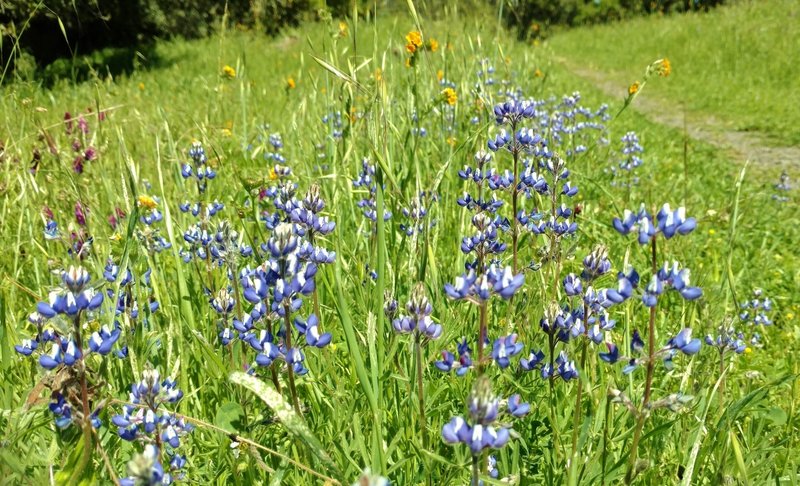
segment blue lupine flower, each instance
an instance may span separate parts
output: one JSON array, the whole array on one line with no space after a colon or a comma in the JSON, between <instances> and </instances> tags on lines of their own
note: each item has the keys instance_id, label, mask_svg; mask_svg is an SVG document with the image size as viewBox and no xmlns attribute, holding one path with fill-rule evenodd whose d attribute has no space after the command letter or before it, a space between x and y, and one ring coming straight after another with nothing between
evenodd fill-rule
<instances>
[{"instance_id":1,"label":"blue lupine flower","mask_svg":"<svg viewBox=\"0 0 800 486\"><path fill-rule=\"evenodd\" d=\"M568 274L563 281L564 290L566 295L570 297L582 294L583 292L582 283L580 279L577 275L573 274Z\"/></svg>"},{"instance_id":2,"label":"blue lupine flower","mask_svg":"<svg viewBox=\"0 0 800 486\"><path fill-rule=\"evenodd\" d=\"M38 348L38 344L37 340L24 339L20 345L15 345L15 351L25 356L29 356Z\"/></svg>"},{"instance_id":3,"label":"blue lupine flower","mask_svg":"<svg viewBox=\"0 0 800 486\"><path fill-rule=\"evenodd\" d=\"M720 354L723 354L728 351L732 351L737 354L741 354L745 352L747 346L744 340L744 335L741 333L737 333L734 328L721 325L719 328L719 333L715 339L710 335L705 336L705 343L710 346L717 348Z\"/></svg>"},{"instance_id":4,"label":"blue lupine flower","mask_svg":"<svg viewBox=\"0 0 800 486\"><path fill-rule=\"evenodd\" d=\"M499 472L497 468L497 461L494 455L489 455L487 467L489 476L496 480L499 476Z\"/></svg>"},{"instance_id":5,"label":"blue lupine flower","mask_svg":"<svg viewBox=\"0 0 800 486\"><path fill-rule=\"evenodd\" d=\"M762 298L763 293L762 289L757 288L753 290L753 298L742 302L740 306L743 310L739 315L740 321L757 325L762 325L766 326L774 324L772 320L769 316L772 310L772 302L770 298L766 297Z\"/></svg>"},{"instance_id":6,"label":"blue lupine flower","mask_svg":"<svg viewBox=\"0 0 800 486\"><path fill-rule=\"evenodd\" d=\"M374 179L376 167L370 163L368 158L362 159L362 170L357 179L353 180L353 188L365 187L369 193L369 197L361 199L357 202L357 206L363 210L364 216L374 222L377 220L377 204L376 199L377 187L377 183ZM388 221L391 217L391 212L384 208L384 212L383 217L384 221Z\"/></svg>"},{"instance_id":7,"label":"blue lupine flower","mask_svg":"<svg viewBox=\"0 0 800 486\"><path fill-rule=\"evenodd\" d=\"M531 407L529 403L522 403L520 394L516 394L509 397L507 406L509 413L513 416L518 418L525 416L529 412Z\"/></svg>"},{"instance_id":8,"label":"blue lupine flower","mask_svg":"<svg viewBox=\"0 0 800 486\"><path fill-rule=\"evenodd\" d=\"M528 358L524 358L520 359L520 366L523 370L528 371L532 371L539 368L544 360L545 356L541 350L536 352L532 351L531 352Z\"/></svg>"},{"instance_id":9,"label":"blue lupine flower","mask_svg":"<svg viewBox=\"0 0 800 486\"><path fill-rule=\"evenodd\" d=\"M521 343L516 342L517 338L517 334L512 334L495 340L491 353L491 356L502 370L506 368L510 365L510 358L520 353L524 347Z\"/></svg>"},{"instance_id":10,"label":"blue lupine flower","mask_svg":"<svg viewBox=\"0 0 800 486\"><path fill-rule=\"evenodd\" d=\"M74 316L79 312L86 310L95 310L103 303L103 294L90 287L87 287L90 277L87 271L81 267L73 267L67 271L63 271L61 276L64 286L63 290L50 293L48 302L40 302L37 306L37 312L48 319L60 314Z\"/></svg>"},{"instance_id":11,"label":"blue lupine flower","mask_svg":"<svg viewBox=\"0 0 800 486\"><path fill-rule=\"evenodd\" d=\"M442 351L442 360L435 362L435 366L442 372L449 372L455 368L457 376L463 376L472 368L473 364L471 357L471 350L465 337L461 339L463 340L458 343L457 348L459 358L456 362L455 356L451 353L447 351Z\"/></svg>"},{"instance_id":12,"label":"blue lupine flower","mask_svg":"<svg viewBox=\"0 0 800 486\"><path fill-rule=\"evenodd\" d=\"M45 225L44 232L44 238L47 240L55 240L61 238L58 230L58 225L56 221L52 220L48 220Z\"/></svg>"},{"instance_id":13,"label":"blue lupine flower","mask_svg":"<svg viewBox=\"0 0 800 486\"><path fill-rule=\"evenodd\" d=\"M701 343L700 339L692 339L692 332L691 328L684 328L674 337L669 340L666 347L670 349L678 350L687 355L692 355L698 353L701 347Z\"/></svg>"},{"instance_id":14,"label":"blue lupine flower","mask_svg":"<svg viewBox=\"0 0 800 486\"><path fill-rule=\"evenodd\" d=\"M331 342L332 337L331 333L325 333L320 335L318 327L318 319L315 314L311 314L306 322L296 317L294 323L300 334L305 336L306 342L309 346L320 348L324 347Z\"/></svg>"},{"instance_id":15,"label":"blue lupine flower","mask_svg":"<svg viewBox=\"0 0 800 486\"><path fill-rule=\"evenodd\" d=\"M113 330L108 329L108 327L104 325L99 331L95 331L91 336L89 342L89 346L92 351L104 356L110 353L113 346L119 338L121 331L119 324L115 322L115 326Z\"/></svg>"},{"instance_id":16,"label":"blue lupine flower","mask_svg":"<svg viewBox=\"0 0 800 486\"><path fill-rule=\"evenodd\" d=\"M619 232L625 236L638 227L638 243L646 244L659 233L663 234L665 238L670 239L676 234L686 235L695 229L697 221L693 218L687 218L685 214L685 208L681 207L674 211L670 208L669 204L664 204L656 216L655 225L652 218L642 205L638 213L634 213L626 209L622 219L614 217L613 226Z\"/></svg>"},{"instance_id":17,"label":"blue lupine flower","mask_svg":"<svg viewBox=\"0 0 800 486\"><path fill-rule=\"evenodd\" d=\"M456 279L454 284L446 284L444 289L449 297L458 300L466 299L473 301L483 301L488 300L493 292L508 300L524 283L524 274L513 275L510 267L500 268L492 265L486 274L479 277L471 270Z\"/></svg>"},{"instance_id":18,"label":"blue lupine flower","mask_svg":"<svg viewBox=\"0 0 800 486\"><path fill-rule=\"evenodd\" d=\"M663 286L662 281L657 275L653 275L650 282L646 288L644 293L642 297L642 301L646 307L654 307L657 303L657 299L660 294L663 293Z\"/></svg>"},{"instance_id":19,"label":"blue lupine flower","mask_svg":"<svg viewBox=\"0 0 800 486\"><path fill-rule=\"evenodd\" d=\"M608 251L606 247L602 245L599 245L588 255L584 258L583 263L584 268L580 278L591 281L607 273L611 268L611 263L608 257Z\"/></svg>"},{"instance_id":20,"label":"blue lupine flower","mask_svg":"<svg viewBox=\"0 0 800 486\"><path fill-rule=\"evenodd\" d=\"M72 366L83 357L81 351L74 341L71 338L60 342L53 342L50 353L39 356L39 362L42 367L49 370L53 369L62 364L68 366Z\"/></svg>"},{"instance_id":21,"label":"blue lupine flower","mask_svg":"<svg viewBox=\"0 0 800 486\"><path fill-rule=\"evenodd\" d=\"M72 412L71 407L59 392L52 402L49 405L49 409L55 416L55 422L56 426L62 429L68 427L72 422Z\"/></svg>"},{"instance_id":22,"label":"blue lupine flower","mask_svg":"<svg viewBox=\"0 0 800 486\"><path fill-rule=\"evenodd\" d=\"M490 448L498 449L507 444L510 437L510 429L502 426L496 427L491 424L496 420L499 408L499 402L492 396L490 384L485 376L480 376L477 381L468 399L469 414L472 421L472 426L462 417L453 417L442 429L442 438L450 444L463 443L469 447L472 454L477 456L483 449Z\"/></svg>"},{"instance_id":23,"label":"blue lupine flower","mask_svg":"<svg viewBox=\"0 0 800 486\"><path fill-rule=\"evenodd\" d=\"M494 113L497 124L500 125L510 124L515 125L524 119L533 118L536 114L536 108L534 104L529 102L518 102L514 100L510 100L494 107Z\"/></svg>"},{"instance_id":24,"label":"blue lupine flower","mask_svg":"<svg viewBox=\"0 0 800 486\"><path fill-rule=\"evenodd\" d=\"M396 332L401 333L415 333L426 339L438 339L442 333L442 329L441 325L434 323L429 315L432 313L432 306L425 293L423 284L418 284L415 288L406 306L407 314L393 320L393 326Z\"/></svg>"},{"instance_id":25,"label":"blue lupine flower","mask_svg":"<svg viewBox=\"0 0 800 486\"><path fill-rule=\"evenodd\" d=\"M628 132L621 138L622 146L620 153L622 156L618 163L610 168L611 172L615 177L621 175L621 170L630 174L638 167L642 165L643 161L639 154L643 154L644 150L639 141L638 135L634 132ZM627 182L612 181L612 185L628 186L638 183L638 177L629 176Z\"/></svg>"},{"instance_id":26,"label":"blue lupine flower","mask_svg":"<svg viewBox=\"0 0 800 486\"><path fill-rule=\"evenodd\" d=\"M173 484L173 476L169 473L165 473L160 460L160 453L157 447L151 444L147 444L143 453L133 458L128 465L128 472L130 476L123 478L119 481L121 486L160 486ZM184 464L180 461L173 461L170 465L171 469L178 469Z\"/></svg>"},{"instance_id":27,"label":"blue lupine flower","mask_svg":"<svg viewBox=\"0 0 800 486\"><path fill-rule=\"evenodd\" d=\"M163 410L162 405L166 403L177 403L183 396L183 392L177 388L177 384L174 380L167 378L161 381L159 371L149 369L142 372L142 380L138 383L132 385L129 400L132 404L123 406L122 413L114 416L111 421L118 429L118 433L121 438L127 441L143 440L148 441L153 439L144 437L154 434L160 429L160 439L174 448L180 447L180 437L190 433L194 427L182 419L177 418L167 411Z\"/></svg>"},{"instance_id":28,"label":"blue lupine flower","mask_svg":"<svg viewBox=\"0 0 800 486\"><path fill-rule=\"evenodd\" d=\"M619 349L615 344L611 343L606 343L607 348L609 352L603 353L598 353L601 360L610 364L615 364L620 358Z\"/></svg>"}]
</instances>

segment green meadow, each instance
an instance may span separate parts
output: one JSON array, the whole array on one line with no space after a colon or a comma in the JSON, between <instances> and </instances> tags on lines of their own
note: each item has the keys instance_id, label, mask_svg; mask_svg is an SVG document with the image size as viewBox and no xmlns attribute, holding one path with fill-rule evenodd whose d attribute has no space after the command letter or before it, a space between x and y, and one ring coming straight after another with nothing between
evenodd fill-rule
<instances>
[{"instance_id":1,"label":"green meadow","mask_svg":"<svg viewBox=\"0 0 800 486\"><path fill-rule=\"evenodd\" d=\"M588 484L796 484L800 479L797 430L800 260L796 191L777 188L779 168L732 160L723 150L647 119L626 91L657 59L670 58L669 76L651 75L640 93L651 93L788 145L798 142L797 77L793 2L738 3L702 14L642 19L560 33L540 44L523 43L497 25L495 12L445 12L431 19L410 9L300 25L271 38L243 29L222 29L204 41L163 40L145 52L111 51L52 67L48 78L8 79L0 88L0 273L0 472L3 484L385 484ZM611 99L556 60L559 56L619 78L621 96ZM614 228L613 219L641 209L650 214L625 236ZM532 107L527 116L499 126L495 106ZM116 72L107 65L111 57L130 56L131 71ZM634 131L642 150L624 154L622 137ZM503 204L458 204L469 197ZM83 267L92 277L87 283L70 267ZM493 152L490 145L505 133L505 145ZM481 150L491 161L475 161Z\"/></svg>"}]
</instances>

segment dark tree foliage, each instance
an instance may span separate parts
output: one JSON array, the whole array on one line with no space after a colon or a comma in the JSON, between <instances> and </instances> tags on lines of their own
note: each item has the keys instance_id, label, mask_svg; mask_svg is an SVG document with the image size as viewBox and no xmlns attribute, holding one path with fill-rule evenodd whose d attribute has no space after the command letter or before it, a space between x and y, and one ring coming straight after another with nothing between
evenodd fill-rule
<instances>
[{"instance_id":1,"label":"dark tree foliage","mask_svg":"<svg viewBox=\"0 0 800 486\"><path fill-rule=\"evenodd\" d=\"M724 0L493 0L502 11L504 20L508 26L516 29L520 38L533 38L545 36L549 28L555 26L575 26L611 22L636 16L663 13L676 13L710 9L724 3Z\"/></svg>"},{"instance_id":2,"label":"dark tree foliage","mask_svg":"<svg viewBox=\"0 0 800 486\"><path fill-rule=\"evenodd\" d=\"M336 15L348 14L352 8L352 0L215 0L1 0L0 5L0 60L4 66L14 54L24 52L33 56L39 66L45 66L60 58L86 54L98 49L113 47L144 49L156 39L173 37L196 38L209 35L225 21L231 26L240 25L258 29L268 34L274 34L284 27L297 24L300 20L317 18L319 12L326 11Z\"/></svg>"}]
</instances>

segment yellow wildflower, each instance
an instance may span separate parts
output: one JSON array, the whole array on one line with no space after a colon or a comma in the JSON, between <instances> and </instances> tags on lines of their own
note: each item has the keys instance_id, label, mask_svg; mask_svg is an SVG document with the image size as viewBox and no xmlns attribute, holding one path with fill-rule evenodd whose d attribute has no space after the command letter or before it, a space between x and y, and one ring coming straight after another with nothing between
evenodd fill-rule
<instances>
[{"instance_id":1,"label":"yellow wildflower","mask_svg":"<svg viewBox=\"0 0 800 486\"><path fill-rule=\"evenodd\" d=\"M408 53L413 54L415 53L417 48L416 47L414 44L410 43L407 43L405 47Z\"/></svg>"},{"instance_id":2,"label":"yellow wildflower","mask_svg":"<svg viewBox=\"0 0 800 486\"><path fill-rule=\"evenodd\" d=\"M671 64L669 60L670 59L665 58L661 60L659 68L658 74L663 77L667 77L670 75L671 71Z\"/></svg>"},{"instance_id":3,"label":"yellow wildflower","mask_svg":"<svg viewBox=\"0 0 800 486\"><path fill-rule=\"evenodd\" d=\"M232 136L232 132L231 130L227 128L223 128L222 131L222 136L228 138Z\"/></svg>"},{"instance_id":4,"label":"yellow wildflower","mask_svg":"<svg viewBox=\"0 0 800 486\"><path fill-rule=\"evenodd\" d=\"M633 83L633 84L629 86L628 91L629 96L633 96L634 95L639 91L640 87L640 83L638 81Z\"/></svg>"},{"instance_id":5,"label":"yellow wildflower","mask_svg":"<svg viewBox=\"0 0 800 486\"><path fill-rule=\"evenodd\" d=\"M748 347L746 347L744 351L745 354L749 354L752 353L752 348Z\"/></svg>"},{"instance_id":6,"label":"yellow wildflower","mask_svg":"<svg viewBox=\"0 0 800 486\"><path fill-rule=\"evenodd\" d=\"M411 58L406 58L405 62L405 66L408 68L412 67Z\"/></svg>"},{"instance_id":7,"label":"yellow wildflower","mask_svg":"<svg viewBox=\"0 0 800 486\"><path fill-rule=\"evenodd\" d=\"M137 199L137 203L139 207L143 207L151 210L156 208L158 204L155 199L150 196L146 195L140 195Z\"/></svg>"},{"instance_id":8,"label":"yellow wildflower","mask_svg":"<svg viewBox=\"0 0 800 486\"><path fill-rule=\"evenodd\" d=\"M446 143L452 147L454 147L455 146L457 141L455 137L453 135L446 140Z\"/></svg>"},{"instance_id":9,"label":"yellow wildflower","mask_svg":"<svg viewBox=\"0 0 800 486\"><path fill-rule=\"evenodd\" d=\"M268 176L270 181L276 181L278 178L277 172L276 171L274 167L270 169L269 176Z\"/></svg>"},{"instance_id":10,"label":"yellow wildflower","mask_svg":"<svg viewBox=\"0 0 800 486\"><path fill-rule=\"evenodd\" d=\"M231 129L232 129L233 125L233 121L229 119L224 122L224 128Z\"/></svg>"},{"instance_id":11,"label":"yellow wildflower","mask_svg":"<svg viewBox=\"0 0 800 486\"><path fill-rule=\"evenodd\" d=\"M457 102L457 95L456 91L452 88L448 87L441 92L445 102L451 106L454 106Z\"/></svg>"},{"instance_id":12,"label":"yellow wildflower","mask_svg":"<svg viewBox=\"0 0 800 486\"><path fill-rule=\"evenodd\" d=\"M432 52L436 52L439 48L439 42L432 38L428 41L428 47Z\"/></svg>"},{"instance_id":13,"label":"yellow wildflower","mask_svg":"<svg viewBox=\"0 0 800 486\"><path fill-rule=\"evenodd\" d=\"M405 38L408 44L417 47L422 47L422 37L420 33L416 31L412 31L407 34Z\"/></svg>"},{"instance_id":14,"label":"yellow wildflower","mask_svg":"<svg viewBox=\"0 0 800 486\"><path fill-rule=\"evenodd\" d=\"M443 70L439 69L437 72L437 80L441 82L444 77L444 73Z\"/></svg>"},{"instance_id":15,"label":"yellow wildflower","mask_svg":"<svg viewBox=\"0 0 800 486\"><path fill-rule=\"evenodd\" d=\"M339 37L347 37L348 33L348 26L346 22L340 20L339 25Z\"/></svg>"},{"instance_id":16,"label":"yellow wildflower","mask_svg":"<svg viewBox=\"0 0 800 486\"><path fill-rule=\"evenodd\" d=\"M234 68L229 65L225 65L222 70L223 75L228 78L232 79L236 77L236 72Z\"/></svg>"},{"instance_id":17,"label":"yellow wildflower","mask_svg":"<svg viewBox=\"0 0 800 486\"><path fill-rule=\"evenodd\" d=\"M116 242L120 241L122 240L122 236L118 233L114 233L113 235L109 237L110 240Z\"/></svg>"},{"instance_id":18,"label":"yellow wildflower","mask_svg":"<svg viewBox=\"0 0 800 486\"><path fill-rule=\"evenodd\" d=\"M538 68L537 68L534 73L534 76L538 78L544 77L543 76L543 72Z\"/></svg>"},{"instance_id":19,"label":"yellow wildflower","mask_svg":"<svg viewBox=\"0 0 800 486\"><path fill-rule=\"evenodd\" d=\"M138 85L138 89L141 91L144 91L145 87L145 84L142 82L141 81Z\"/></svg>"},{"instance_id":20,"label":"yellow wildflower","mask_svg":"<svg viewBox=\"0 0 800 486\"><path fill-rule=\"evenodd\" d=\"M287 89L295 89L296 87L296 83L292 76L288 77L286 81L286 85Z\"/></svg>"},{"instance_id":21,"label":"yellow wildflower","mask_svg":"<svg viewBox=\"0 0 800 486\"><path fill-rule=\"evenodd\" d=\"M708 233L713 236L716 232L714 229L709 229Z\"/></svg>"}]
</instances>

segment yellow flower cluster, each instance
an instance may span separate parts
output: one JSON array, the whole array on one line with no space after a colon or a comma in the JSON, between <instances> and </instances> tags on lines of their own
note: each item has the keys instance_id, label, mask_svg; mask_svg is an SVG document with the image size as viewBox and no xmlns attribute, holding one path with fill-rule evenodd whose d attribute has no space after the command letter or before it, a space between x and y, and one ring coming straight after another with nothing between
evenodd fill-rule
<instances>
[{"instance_id":1,"label":"yellow flower cluster","mask_svg":"<svg viewBox=\"0 0 800 486\"><path fill-rule=\"evenodd\" d=\"M407 42L406 45L406 49L409 53L414 54L418 48L422 46L422 39L421 34L417 31L412 31L407 34L405 38Z\"/></svg>"},{"instance_id":2,"label":"yellow flower cluster","mask_svg":"<svg viewBox=\"0 0 800 486\"><path fill-rule=\"evenodd\" d=\"M139 207L143 207L151 210L157 208L158 204L154 198L150 196L146 195L140 195L137 199L137 203Z\"/></svg>"},{"instance_id":3,"label":"yellow flower cluster","mask_svg":"<svg viewBox=\"0 0 800 486\"><path fill-rule=\"evenodd\" d=\"M230 65L226 65L222 68L222 72L223 76L228 77L226 78L232 79L236 77L236 70L232 67Z\"/></svg>"},{"instance_id":4,"label":"yellow flower cluster","mask_svg":"<svg viewBox=\"0 0 800 486\"><path fill-rule=\"evenodd\" d=\"M291 76L286 79L286 89L290 90L296 88L296 81Z\"/></svg>"},{"instance_id":5,"label":"yellow flower cluster","mask_svg":"<svg viewBox=\"0 0 800 486\"><path fill-rule=\"evenodd\" d=\"M671 71L671 64L668 58L663 58L660 62L658 69L658 74L663 77L667 77L670 75Z\"/></svg>"},{"instance_id":6,"label":"yellow flower cluster","mask_svg":"<svg viewBox=\"0 0 800 486\"><path fill-rule=\"evenodd\" d=\"M442 91L442 95L443 99L448 105L453 106L457 103L457 92L452 88L448 87Z\"/></svg>"},{"instance_id":7,"label":"yellow flower cluster","mask_svg":"<svg viewBox=\"0 0 800 486\"><path fill-rule=\"evenodd\" d=\"M640 87L640 83L638 82L639 81L635 82L629 86L628 91L629 96L633 96L634 95L639 91Z\"/></svg>"},{"instance_id":8,"label":"yellow flower cluster","mask_svg":"<svg viewBox=\"0 0 800 486\"><path fill-rule=\"evenodd\" d=\"M405 37L406 42L405 47L406 50L410 55L405 62L406 67L411 67L415 65L416 59L419 52L426 50L433 52L439 51L440 43L435 39L431 38L427 42L423 42L422 34L417 31L410 31Z\"/></svg>"}]
</instances>

